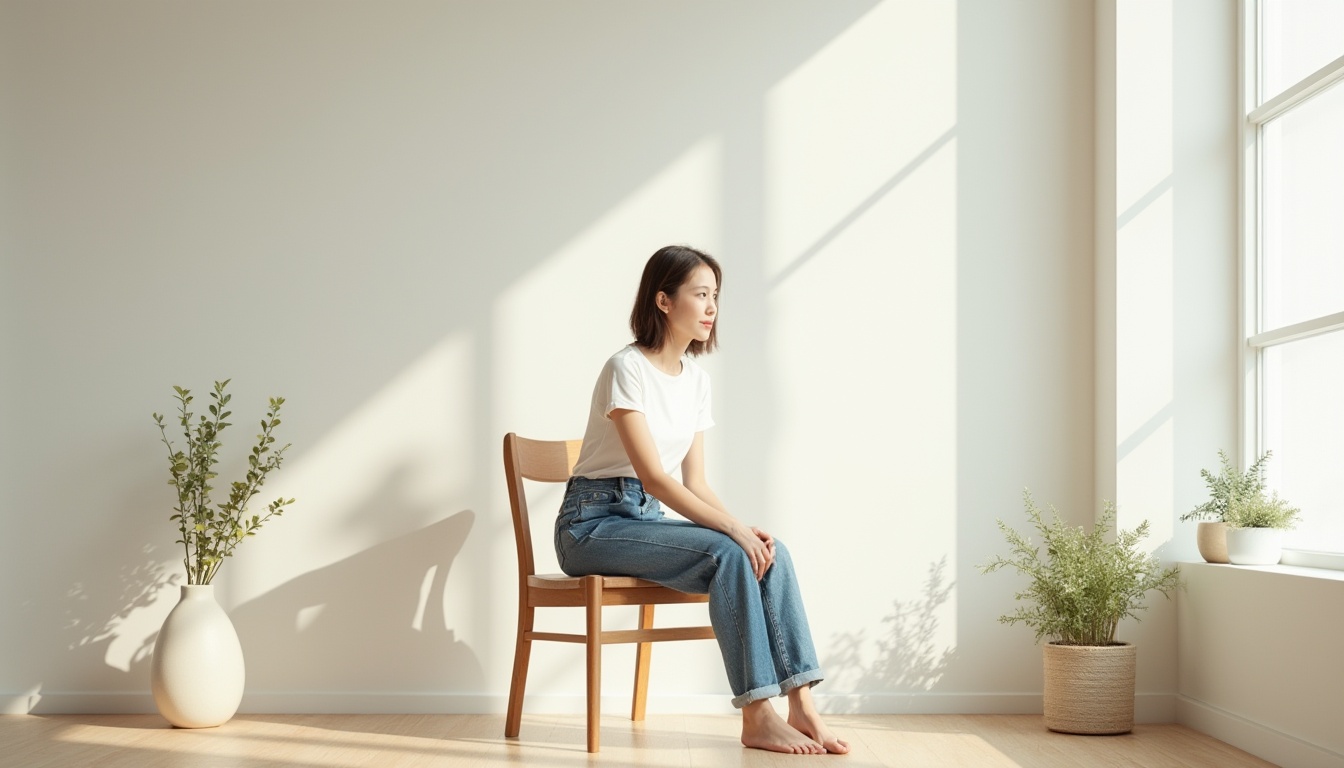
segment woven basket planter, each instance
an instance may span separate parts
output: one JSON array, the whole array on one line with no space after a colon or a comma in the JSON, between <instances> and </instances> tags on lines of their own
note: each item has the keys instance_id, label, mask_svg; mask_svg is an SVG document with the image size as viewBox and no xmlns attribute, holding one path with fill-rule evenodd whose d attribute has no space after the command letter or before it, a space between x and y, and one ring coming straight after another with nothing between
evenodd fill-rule
<instances>
[{"instance_id":1,"label":"woven basket planter","mask_svg":"<svg viewBox=\"0 0 1344 768\"><path fill-rule=\"evenodd\" d=\"M1051 644L1044 645L1044 719L1046 727L1053 731L1077 734L1112 734L1127 733L1133 729L1135 694L1136 647L1128 643L1109 646L1083 646Z\"/></svg>"}]
</instances>

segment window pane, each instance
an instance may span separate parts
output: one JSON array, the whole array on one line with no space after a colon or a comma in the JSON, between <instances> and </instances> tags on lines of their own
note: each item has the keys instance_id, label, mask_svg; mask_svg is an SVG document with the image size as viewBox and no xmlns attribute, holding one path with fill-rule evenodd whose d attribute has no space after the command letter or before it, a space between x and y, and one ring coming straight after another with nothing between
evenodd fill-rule
<instances>
[{"instance_id":1,"label":"window pane","mask_svg":"<svg viewBox=\"0 0 1344 768\"><path fill-rule=\"evenodd\" d=\"M1262 137L1262 212L1263 216L1262 287L1262 331L1344 310L1344 92L1344 87L1338 84L1264 126Z\"/></svg>"},{"instance_id":2,"label":"window pane","mask_svg":"<svg viewBox=\"0 0 1344 768\"><path fill-rule=\"evenodd\" d=\"M1344 54L1344 3L1339 0L1261 0L1262 22L1262 67L1260 104Z\"/></svg>"},{"instance_id":3,"label":"window pane","mask_svg":"<svg viewBox=\"0 0 1344 768\"><path fill-rule=\"evenodd\" d=\"M1267 466L1267 484L1293 505L1302 509L1302 522L1286 536L1285 545L1304 549L1344 551L1344 330L1267 348L1263 356L1263 399L1264 447L1274 453Z\"/></svg>"}]
</instances>

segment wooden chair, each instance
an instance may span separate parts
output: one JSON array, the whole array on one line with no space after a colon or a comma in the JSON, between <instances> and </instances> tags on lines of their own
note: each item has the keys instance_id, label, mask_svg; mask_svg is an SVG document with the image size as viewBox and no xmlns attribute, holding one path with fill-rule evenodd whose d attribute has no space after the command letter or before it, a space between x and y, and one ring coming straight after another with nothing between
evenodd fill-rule
<instances>
[{"instance_id":1,"label":"wooden chair","mask_svg":"<svg viewBox=\"0 0 1344 768\"><path fill-rule=\"evenodd\" d=\"M578 457L581 441L535 441L509 433L504 437L503 454L512 513L519 568L519 602L517 640L505 728L506 737L518 736L532 640L583 643L586 647L587 687L587 751L599 752L601 657L602 645L617 643L638 643L631 720L644 720L652 641L715 638L712 626L653 629L654 606L660 604L708 602L708 595L684 593L635 577L593 575L575 578L559 574L536 575L524 481L566 482ZM587 629L584 634L534 632L534 614L537 607L564 607L585 608ZM639 629L606 631L602 630L602 608L611 605L640 605Z\"/></svg>"}]
</instances>

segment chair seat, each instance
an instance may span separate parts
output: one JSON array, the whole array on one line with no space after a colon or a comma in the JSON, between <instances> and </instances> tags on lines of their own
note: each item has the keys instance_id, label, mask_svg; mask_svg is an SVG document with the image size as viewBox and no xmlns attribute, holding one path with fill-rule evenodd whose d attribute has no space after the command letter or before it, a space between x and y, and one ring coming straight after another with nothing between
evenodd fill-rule
<instances>
[{"instance_id":1,"label":"chair seat","mask_svg":"<svg viewBox=\"0 0 1344 768\"><path fill-rule=\"evenodd\" d=\"M602 576L601 605L648 605L690 603L707 603L710 597L706 594L686 593L646 580L628 576ZM587 596L583 587L584 577L572 577L561 574L528 575L526 592L524 598L526 605L534 607L561 606L581 607L586 604Z\"/></svg>"}]
</instances>

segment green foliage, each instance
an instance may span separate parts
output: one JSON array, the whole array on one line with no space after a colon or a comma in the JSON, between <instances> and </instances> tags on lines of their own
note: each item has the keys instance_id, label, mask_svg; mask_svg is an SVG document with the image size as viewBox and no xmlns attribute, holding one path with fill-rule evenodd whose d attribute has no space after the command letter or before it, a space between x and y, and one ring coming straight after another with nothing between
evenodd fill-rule
<instances>
[{"instance_id":1,"label":"green foliage","mask_svg":"<svg viewBox=\"0 0 1344 768\"><path fill-rule=\"evenodd\" d=\"M1275 492L1270 498L1260 493L1249 498L1234 498L1228 506L1225 516L1225 522L1232 528L1263 528L1290 529L1295 527L1300 510L1291 506Z\"/></svg>"},{"instance_id":2,"label":"green foliage","mask_svg":"<svg viewBox=\"0 0 1344 768\"><path fill-rule=\"evenodd\" d=\"M186 441L186 452L176 450L166 434L164 416L153 414L168 452L170 479L168 483L176 488L178 501L170 520L178 523L181 537L176 543L184 545L188 585L209 584L225 558L230 556L243 538L253 535L271 516L278 516L295 500L280 498L268 504L266 513L248 515L248 504L264 483L269 473L279 468L288 445L272 450L275 439L271 432L282 423L278 415L285 398L270 398L268 411L260 423L261 431L249 457L249 467L244 480L231 483L228 501L212 505L210 497L221 443L218 436L231 424L225 420L232 414L226 408L232 396L224 392L229 380L215 383L208 417L202 413L194 427L189 406L194 399L189 390L174 386L179 406L179 421Z\"/></svg>"},{"instance_id":3,"label":"green foliage","mask_svg":"<svg viewBox=\"0 0 1344 768\"><path fill-rule=\"evenodd\" d=\"M1180 521L1203 520L1218 522L1225 522L1229 504L1238 499L1247 499L1262 496L1264 487L1264 465L1273 453L1268 451L1262 456L1244 473L1234 467L1224 451L1218 450L1222 470L1216 477L1206 469L1201 469L1201 474L1209 489L1209 500L1182 516Z\"/></svg>"},{"instance_id":4,"label":"green foliage","mask_svg":"<svg viewBox=\"0 0 1344 768\"><path fill-rule=\"evenodd\" d=\"M1172 591L1182 586L1177 568L1162 569L1157 557L1141 552L1136 545L1148 535L1149 525L1146 520L1132 531L1118 531L1113 541L1106 541L1105 533L1115 524L1116 508L1111 502L1104 502L1103 514L1091 532L1065 524L1051 505L1052 522L1046 522L1028 490L1023 493L1028 518L1042 538L1047 557L1043 558L1036 544L1000 520L998 525L1010 544L1011 558L997 556L980 569L986 574L1008 566L1030 577L1028 588L1015 594L1015 598L1026 603L1013 613L1000 616L1001 623L1022 623L1036 631L1036 642L1047 636L1064 645L1113 645L1119 621L1127 617L1138 619L1137 612L1143 610L1146 592L1156 590L1169 598Z\"/></svg>"}]
</instances>

